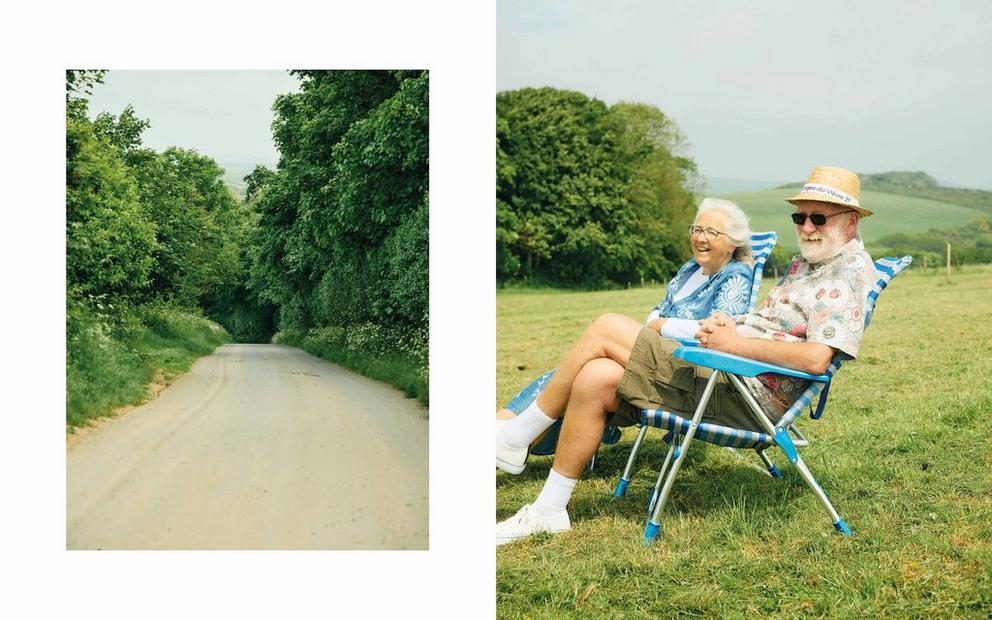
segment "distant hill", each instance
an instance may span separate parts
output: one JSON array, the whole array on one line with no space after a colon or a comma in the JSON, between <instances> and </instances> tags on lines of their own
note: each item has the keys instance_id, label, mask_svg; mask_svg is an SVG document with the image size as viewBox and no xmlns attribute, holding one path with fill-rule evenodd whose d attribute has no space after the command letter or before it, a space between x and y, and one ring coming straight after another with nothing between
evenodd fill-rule
<instances>
[{"instance_id":1,"label":"distant hill","mask_svg":"<svg viewBox=\"0 0 992 620\"><path fill-rule=\"evenodd\" d=\"M225 172L223 179L225 183L239 198L243 199L245 194L245 188L244 177L251 173L257 165L265 165L271 169L275 169L275 165L270 163L244 162L218 162Z\"/></svg>"},{"instance_id":2,"label":"distant hill","mask_svg":"<svg viewBox=\"0 0 992 620\"><path fill-rule=\"evenodd\" d=\"M706 195L712 195L761 190L774 188L779 185L782 181L774 181L705 176L704 178Z\"/></svg>"},{"instance_id":3,"label":"distant hill","mask_svg":"<svg viewBox=\"0 0 992 620\"><path fill-rule=\"evenodd\" d=\"M917 196L870 190L863 190L861 203L876 213L860 227L862 236L870 249L881 237L898 233L913 234L925 232L935 228L940 229L968 224L986 213L979 209ZM792 208L784 201L796 192L797 185L789 188L726 194L720 196L738 203L750 217L752 230L759 231L776 230L779 235L779 245L793 254L797 248L795 229L788 216Z\"/></svg>"},{"instance_id":4,"label":"distant hill","mask_svg":"<svg viewBox=\"0 0 992 620\"><path fill-rule=\"evenodd\" d=\"M992 191L941 186L934 178L923 172L892 171L883 173L865 174L859 173L863 191L874 191L929 199L979 210L985 214L992 214ZM794 189L802 186L802 183L790 183L779 187L779 189Z\"/></svg>"}]
</instances>

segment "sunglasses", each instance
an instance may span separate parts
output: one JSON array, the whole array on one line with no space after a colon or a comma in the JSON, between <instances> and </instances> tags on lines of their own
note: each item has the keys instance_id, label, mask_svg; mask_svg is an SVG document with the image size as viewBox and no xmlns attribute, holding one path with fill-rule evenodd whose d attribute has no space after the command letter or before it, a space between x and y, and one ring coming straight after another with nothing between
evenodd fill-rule
<instances>
[{"instance_id":1,"label":"sunglasses","mask_svg":"<svg viewBox=\"0 0 992 620\"><path fill-rule=\"evenodd\" d=\"M795 213L791 214L791 218L794 223L799 226L803 225L808 217L814 226L821 226L825 224L828 218L838 215L855 211L852 209L848 209L848 210L828 215L820 213L813 213L808 216L806 214L800 213Z\"/></svg>"}]
</instances>

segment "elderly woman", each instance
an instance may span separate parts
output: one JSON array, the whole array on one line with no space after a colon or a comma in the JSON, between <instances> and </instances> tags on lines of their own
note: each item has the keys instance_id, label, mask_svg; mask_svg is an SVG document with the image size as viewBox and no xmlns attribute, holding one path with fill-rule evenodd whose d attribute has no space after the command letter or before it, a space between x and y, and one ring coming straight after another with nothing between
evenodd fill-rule
<instances>
[{"instance_id":1,"label":"elderly woman","mask_svg":"<svg viewBox=\"0 0 992 620\"><path fill-rule=\"evenodd\" d=\"M652 310L647 319L647 326L670 338L691 339L699 329L698 319L706 318L718 311L733 316L747 313L753 276L748 218L734 202L706 197L700 205L693 223L689 228L693 256L677 273L668 285L665 298ZM512 449L526 449L557 421L542 414L536 402L546 384L554 374L552 370L533 381L496 413L499 424L497 438ZM497 465L509 473L520 473L522 465L497 461ZM545 448L539 452L546 454L552 452Z\"/></svg>"}]
</instances>

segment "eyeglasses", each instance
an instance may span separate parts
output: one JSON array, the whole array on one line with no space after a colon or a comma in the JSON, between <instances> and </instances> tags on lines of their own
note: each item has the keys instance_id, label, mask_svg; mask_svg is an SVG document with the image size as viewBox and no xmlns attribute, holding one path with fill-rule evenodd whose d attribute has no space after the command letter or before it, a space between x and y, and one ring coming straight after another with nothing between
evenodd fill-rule
<instances>
[{"instance_id":1,"label":"eyeglasses","mask_svg":"<svg viewBox=\"0 0 992 620\"><path fill-rule=\"evenodd\" d=\"M723 235L729 237L726 233L710 228L704 228L692 225L688 229L690 237L700 236L703 240L708 241L716 239L719 235Z\"/></svg>"},{"instance_id":2,"label":"eyeglasses","mask_svg":"<svg viewBox=\"0 0 992 620\"><path fill-rule=\"evenodd\" d=\"M838 215L856 211L853 209L847 209L849 210L838 212L833 214L827 215L820 213L813 213L808 216L807 215L802 213L792 213L791 218L794 223L799 226L803 225L808 217L814 226L821 226L825 224L828 218Z\"/></svg>"}]
</instances>

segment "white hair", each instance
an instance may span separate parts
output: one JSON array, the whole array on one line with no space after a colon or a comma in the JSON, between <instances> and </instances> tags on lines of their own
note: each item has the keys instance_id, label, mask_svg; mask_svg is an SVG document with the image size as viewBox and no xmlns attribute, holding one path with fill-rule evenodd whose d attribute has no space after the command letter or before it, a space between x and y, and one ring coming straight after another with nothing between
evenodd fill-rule
<instances>
[{"instance_id":1,"label":"white hair","mask_svg":"<svg viewBox=\"0 0 992 620\"><path fill-rule=\"evenodd\" d=\"M749 218L738 205L731 201L717 198L705 197L699 206L694 221L694 225L704 212L715 209L720 211L727 216L727 230L724 231L736 247L733 254L733 258L738 261L751 259L751 246L750 242L751 232L749 225Z\"/></svg>"}]
</instances>

